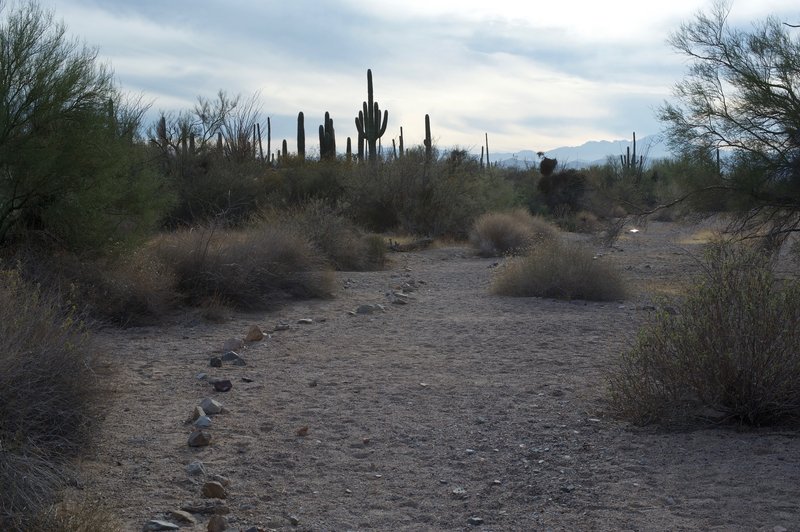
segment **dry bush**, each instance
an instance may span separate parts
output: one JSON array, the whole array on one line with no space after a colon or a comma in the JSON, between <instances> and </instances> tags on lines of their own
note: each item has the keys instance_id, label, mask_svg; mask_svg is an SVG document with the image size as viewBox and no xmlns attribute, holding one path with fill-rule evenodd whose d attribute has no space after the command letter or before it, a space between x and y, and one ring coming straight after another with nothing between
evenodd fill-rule
<instances>
[{"instance_id":1,"label":"dry bush","mask_svg":"<svg viewBox=\"0 0 800 532\"><path fill-rule=\"evenodd\" d=\"M518 209L508 212L494 212L483 214L476 220L470 233L470 242L478 251L481 256L489 257L510 254L520 254L535 246L554 241L557 237L557 229L542 218L531 215L526 209Z\"/></svg>"},{"instance_id":2,"label":"dry bush","mask_svg":"<svg viewBox=\"0 0 800 532\"><path fill-rule=\"evenodd\" d=\"M64 315L61 302L24 283L17 271L0 271L0 412L0 529L27 529L30 520L53 502L64 479L67 461L88 445L98 412L98 405L105 396L95 373L97 359L89 338L78 316L71 314Z\"/></svg>"},{"instance_id":3,"label":"dry bush","mask_svg":"<svg viewBox=\"0 0 800 532\"><path fill-rule=\"evenodd\" d=\"M703 419L716 422L729 421L758 425L799 418L800 412L800 283L781 281L775 278L768 257L749 248L716 242L710 245L704 265L704 273L685 299L677 304L678 314L659 312L640 332L636 344L622 355L609 377L611 395L615 408L625 417L639 423L686 424Z\"/></svg>"},{"instance_id":4,"label":"dry bush","mask_svg":"<svg viewBox=\"0 0 800 532\"><path fill-rule=\"evenodd\" d=\"M155 246L156 254L173 269L178 290L190 304L200 304L210 298L218 298L237 308L249 310L267 309L288 298L303 298L326 297L332 292L333 276L324 259L299 232L284 225L275 225L264 223L245 230L233 231L205 227L179 231L161 237Z\"/></svg>"},{"instance_id":5,"label":"dry bush","mask_svg":"<svg viewBox=\"0 0 800 532\"><path fill-rule=\"evenodd\" d=\"M353 222L324 202L312 200L301 206L288 210L273 211L264 214L264 219L273 224L284 224L297 229L302 234L307 237L317 250L327 257L333 267L339 271L370 271L383 269L386 262L386 246L381 237L371 234L366 234Z\"/></svg>"},{"instance_id":6,"label":"dry bush","mask_svg":"<svg viewBox=\"0 0 800 532\"><path fill-rule=\"evenodd\" d=\"M28 239L4 250L6 262L18 265L20 273L27 282L39 285L49 292L71 298L71 303L87 313L95 321L124 326L156 325L175 304L174 279L168 267L155 258L148 246L132 252L100 258L89 256L83 257L66 250L57 242L31 232Z\"/></svg>"},{"instance_id":7,"label":"dry bush","mask_svg":"<svg viewBox=\"0 0 800 532\"><path fill-rule=\"evenodd\" d=\"M30 530L38 530L52 532L121 532L124 528L118 517L100 501L85 499L78 500L68 500L52 506L37 516L31 525Z\"/></svg>"},{"instance_id":8,"label":"dry bush","mask_svg":"<svg viewBox=\"0 0 800 532\"><path fill-rule=\"evenodd\" d=\"M501 269L493 280L492 291L497 294L507 296L542 297L564 299L579 299L595 301L610 301L622 299L627 295L621 274L608 264L595 258L592 252L576 243L563 243L553 241L533 249L525 256L512 259Z\"/></svg>"}]
</instances>

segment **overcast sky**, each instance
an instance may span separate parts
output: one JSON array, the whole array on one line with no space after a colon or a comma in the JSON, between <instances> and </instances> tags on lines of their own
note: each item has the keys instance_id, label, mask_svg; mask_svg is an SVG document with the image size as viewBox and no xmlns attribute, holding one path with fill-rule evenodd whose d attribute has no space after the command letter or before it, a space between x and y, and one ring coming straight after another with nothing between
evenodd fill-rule
<instances>
[{"instance_id":1,"label":"overcast sky","mask_svg":"<svg viewBox=\"0 0 800 532\"><path fill-rule=\"evenodd\" d=\"M654 114L686 70L686 62L665 43L670 33L701 10L710 10L710 0L669 0L662 2L619 0L561 0L541 2L514 0L229 0L221 1L147 0L40 0L40 5L53 7L57 19L65 21L70 34L97 48L101 58L112 66L120 86L152 103L152 112L191 109L199 96L212 97L220 90L246 97L258 94L264 123L271 116L273 145L285 137L294 150L297 112L304 111L309 148L317 145L317 130L326 110L332 114L340 148L348 136L356 137L354 118L367 96L366 71L372 68L376 99L389 113L389 125L382 142L387 146L403 127L406 146L420 144L424 136L424 115L430 113L434 140L441 149L456 146L479 152L487 132L491 151L543 150L578 145L590 140L613 140L658 133L663 129ZM772 14L797 23L800 15L796 0L733 0L730 22L744 25Z\"/></svg>"}]
</instances>

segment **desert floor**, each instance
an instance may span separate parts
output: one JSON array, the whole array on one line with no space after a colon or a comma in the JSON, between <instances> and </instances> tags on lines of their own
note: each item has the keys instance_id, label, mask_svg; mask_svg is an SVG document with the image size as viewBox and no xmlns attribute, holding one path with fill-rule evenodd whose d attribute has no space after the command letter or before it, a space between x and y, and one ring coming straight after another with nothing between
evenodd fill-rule
<instances>
[{"instance_id":1,"label":"desert floor","mask_svg":"<svg viewBox=\"0 0 800 532\"><path fill-rule=\"evenodd\" d=\"M130 530L139 531L150 519L170 519L170 510L191 509L198 523L182 525L185 530L206 530L213 504L225 514L231 529L326 530L800 530L800 441L797 430L720 427L678 432L632 426L614 417L609 409L604 374L649 314L655 293L667 293L699 269L695 258L710 226L652 222L638 233L626 233L611 250L594 245L602 260L617 263L635 292L628 300L609 303L502 297L489 294L490 281L504 260L480 258L467 246L441 245L422 251L390 254L392 263L385 272L338 272L335 298L294 303L268 313L238 313L223 324L212 324L189 312L164 326L103 331L100 339L118 370L108 381L114 392L96 450L81 465L83 493L101 498ZM212 418L210 446L188 447L192 409L208 396L224 404L224 412ZM243 338L253 324L269 335L239 351L247 366L209 367L210 357L220 354L226 340ZM217 475L229 480L226 500L216 501L201 496L203 483ZM404 287L410 296L406 305L391 304L386 293ZM215 393L208 379L230 378L233 389ZM363 304L383 304L385 311L352 315ZM203 462L206 474L190 475L186 466L195 461Z\"/></svg>"}]
</instances>

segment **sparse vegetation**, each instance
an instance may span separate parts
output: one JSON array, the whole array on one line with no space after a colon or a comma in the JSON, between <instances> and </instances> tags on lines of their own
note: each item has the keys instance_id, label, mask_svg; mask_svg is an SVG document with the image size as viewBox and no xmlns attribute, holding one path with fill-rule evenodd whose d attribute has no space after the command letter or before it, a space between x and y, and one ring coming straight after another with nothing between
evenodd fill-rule
<instances>
[{"instance_id":1,"label":"sparse vegetation","mask_svg":"<svg viewBox=\"0 0 800 532\"><path fill-rule=\"evenodd\" d=\"M526 209L516 209L509 212L494 212L482 214L476 221L470 234L470 242L478 251L479 255L488 257L523 253L534 247L548 243L557 239L557 229L541 217L532 216Z\"/></svg>"},{"instance_id":2,"label":"sparse vegetation","mask_svg":"<svg viewBox=\"0 0 800 532\"><path fill-rule=\"evenodd\" d=\"M540 297L564 299L581 299L593 301L610 301L623 299L626 294L624 282L621 275L613 266L595 258L593 253L579 244L554 241L533 249L525 256L512 259L498 273L493 281L492 291L499 295L523 297Z\"/></svg>"},{"instance_id":3,"label":"sparse vegetation","mask_svg":"<svg viewBox=\"0 0 800 532\"><path fill-rule=\"evenodd\" d=\"M749 247L718 242L711 245L704 263L704 275L689 292L685 299L674 303L677 312L659 311L641 331L635 345L621 356L610 376L610 389L614 405L622 416L640 423L687 424L703 420L710 422L730 421L758 425L796 419L800 413L800 282L777 280L767 256Z\"/></svg>"},{"instance_id":4,"label":"sparse vegetation","mask_svg":"<svg viewBox=\"0 0 800 532\"><path fill-rule=\"evenodd\" d=\"M174 270L177 290L189 304L205 304L211 299L242 309L268 309L289 298L329 297L332 290L333 276L325 260L302 234L289 227L264 223L242 230L228 230L212 227L203 227L178 231L162 236L154 245L154 253Z\"/></svg>"},{"instance_id":5,"label":"sparse vegetation","mask_svg":"<svg viewBox=\"0 0 800 532\"><path fill-rule=\"evenodd\" d=\"M24 282L16 271L0 271L0 364L4 370L0 374L0 486L0 524L3 529L29 529L31 521L53 504L67 476L68 461L88 444L99 412L98 406L104 394L97 377L98 358L79 316L73 312L64 315L59 302Z\"/></svg>"}]
</instances>

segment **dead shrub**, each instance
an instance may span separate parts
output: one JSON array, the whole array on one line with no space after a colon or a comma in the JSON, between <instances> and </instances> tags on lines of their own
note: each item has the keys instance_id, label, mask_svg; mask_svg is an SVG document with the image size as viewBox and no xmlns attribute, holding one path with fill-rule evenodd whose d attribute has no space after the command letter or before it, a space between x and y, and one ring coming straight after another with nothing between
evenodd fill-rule
<instances>
[{"instance_id":1,"label":"dead shrub","mask_svg":"<svg viewBox=\"0 0 800 532\"><path fill-rule=\"evenodd\" d=\"M31 520L53 502L63 484L68 460L88 445L104 392L95 373L98 363L95 351L79 316L72 312L64 314L62 303L24 282L17 271L0 271L0 412L0 529L28 529Z\"/></svg>"},{"instance_id":2,"label":"dead shrub","mask_svg":"<svg viewBox=\"0 0 800 532\"><path fill-rule=\"evenodd\" d=\"M609 376L611 398L620 415L639 423L684 424L701 420L717 422L730 421L758 425L797 419L800 414L800 284L796 280L782 281L775 277L768 257L747 247L717 242L710 244L704 263L704 273L683 301L673 302L678 313L659 312L641 330L634 346L622 355Z\"/></svg>"},{"instance_id":3,"label":"dead shrub","mask_svg":"<svg viewBox=\"0 0 800 532\"><path fill-rule=\"evenodd\" d=\"M488 257L523 253L534 246L553 241L557 238L557 229L542 218L531 215L526 209L517 209L509 212L492 212L483 214L476 220L470 233L470 242L478 251L481 256Z\"/></svg>"},{"instance_id":4,"label":"dead shrub","mask_svg":"<svg viewBox=\"0 0 800 532\"><path fill-rule=\"evenodd\" d=\"M511 259L498 273L493 280L491 289L494 293L507 296L542 297L564 299L580 299L594 301L610 301L622 299L627 295L621 274L610 265L595 258L592 252L576 243L564 243L552 241L531 250L527 255Z\"/></svg>"},{"instance_id":5,"label":"dead shrub","mask_svg":"<svg viewBox=\"0 0 800 532\"><path fill-rule=\"evenodd\" d=\"M248 310L267 309L289 298L329 297L333 286L333 276L324 259L298 231L287 226L263 223L247 229L234 231L210 227L189 229L162 236L155 245L156 254L174 270L177 289L190 304L200 304L210 298L218 298L236 308Z\"/></svg>"}]
</instances>

